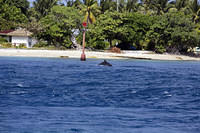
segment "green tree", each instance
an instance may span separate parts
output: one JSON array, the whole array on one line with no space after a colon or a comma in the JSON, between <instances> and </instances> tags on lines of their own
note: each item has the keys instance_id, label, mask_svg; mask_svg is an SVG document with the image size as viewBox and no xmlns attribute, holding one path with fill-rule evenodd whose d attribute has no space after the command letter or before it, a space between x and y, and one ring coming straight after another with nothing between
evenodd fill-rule
<instances>
[{"instance_id":1,"label":"green tree","mask_svg":"<svg viewBox=\"0 0 200 133\"><path fill-rule=\"evenodd\" d=\"M111 12L107 11L105 13L99 16L97 22L95 24L91 25L90 32L89 30L90 34L92 40L89 41L93 42L98 41L102 41L107 40L109 42L110 46L111 48L112 46L112 41L117 38L116 37L117 33L122 33L120 25L121 24L123 23L122 18L122 13L120 13L116 11Z\"/></svg>"},{"instance_id":2,"label":"green tree","mask_svg":"<svg viewBox=\"0 0 200 133\"><path fill-rule=\"evenodd\" d=\"M115 1L111 0L101 0L100 2L101 12L103 13L107 11L108 10L112 11L110 10L116 10L116 8L117 6Z\"/></svg>"},{"instance_id":3,"label":"green tree","mask_svg":"<svg viewBox=\"0 0 200 133\"><path fill-rule=\"evenodd\" d=\"M94 47L96 47L103 48L104 44L103 42L106 40L109 42L111 48L116 43L114 42L118 42L120 46L120 48L125 49L127 49L135 44L138 49L142 49L142 45L141 44L142 40L144 40L146 32L147 32L152 24L153 17L137 13L121 13L116 11L114 12L110 12L108 11L101 15L100 15L95 24L91 26L90 30L90 34L91 38L89 44L91 45L96 44L93 42L102 42L102 46L98 46L101 44L97 44L99 45Z\"/></svg>"},{"instance_id":4,"label":"green tree","mask_svg":"<svg viewBox=\"0 0 200 133\"><path fill-rule=\"evenodd\" d=\"M2 0L0 0L0 30L12 29L16 29L15 28L20 26L22 24L27 22L27 18L26 17L21 11L22 10L16 7L11 5L9 5Z\"/></svg>"},{"instance_id":5,"label":"green tree","mask_svg":"<svg viewBox=\"0 0 200 133\"><path fill-rule=\"evenodd\" d=\"M200 5L198 1L199 0L192 0L189 4L189 8L191 13L193 17L193 21L196 23L198 23L200 20Z\"/></svg>"},{"instance_id":6,"label":"green tree","mask_svg":"<svg viewBox=\"0 0 200 133\"><path fill-rule=\"evenodd\" d=\"M70 0L66 0L66 6L70 7L75 6L73 7L79 8L80 4L81 6L81 1L79 0L74 0L76 1Z\"/></svg>"},{"instance_id":7,"label":"green tree","mask_svg":"<svg viewBox=\"0 0 200 133\"><path fill-rule=\"evenodd\" d=\"M169 0L142 0L144 8L145 8L146 12L148 12L148 10L155 12L157 15L160 15L165 13L168 12L169 9L173 7L173 6Z\"/></svg>"},{"instance_id":8,"label":"green tree","mask_svg":"<svg viewBox=\"0 0 200 133\"><path fill-rule=\"evenodd\" d=\"M42 39L48 42L48 45L53 45L59 48L63 47L64 48L68 48L72 47L72 45L71 38L73 33L73 29L79 29L81 24L81 17L78 10L73 7L58 6L54 6L49 14L45 17L41 19L42 28L43 28L39 34L36 36L40 39Z\"/></svg>"},{"instance_id":9,"label":"green tree","mask_svg":"<svg viewBox=\"0 0 200 133\"><path fill-rule=\"evenodd\" d=\"M186 53L189 48L192 48L196 46L199 42L199 37L197 33L194 29L195 29L195 25L192 22L189 16L184 15L184 13L180 12L174 12L172 13L168 13L162 16L158 17L154 24L151 26L151 30L148 31L147 35L147 39L150 40L149 45L150 50L154 50L157 52L161 53L165 52L176 53Z\"/></svg>"},{"instance_id":10,"label":"green tree","mask_svg":"<svg viewBox=\"0 0 200 133\"><path fill-rule=\"evenodd\" d=\"M172 4L169 3L169 0L154 0L154 3L153 4L155 8L158 15L164 14L164 13L168 12L169 9L173 7Z\"/></svg>"},{"instance_id":11,"label":"green tree","mask_svg":"<svg viewBox=\"0 0 200 133\"><path fill-rule=\"evenodd\" d=\"M127 0L126 10L129 12L136 11L137 11L139 4L138 5L138 0Z\"/></svg>"},{"instance_id":12,"label":"green tree","mask_svg":"<svg viewBox=\"0 0 200 133\"><path fill-rule=\"evenodd\" d=\"M46 16L50 12L52 7L56 5L57 5L58 0L37 0L33 2L33 6L36 12L37 10L38 14L37 19L39 19Z\"/></svg>"},{"instance_id":13,"label":"green tree","mask_svg":"<svg viewBox=\"0 0 200 133\"><path fill-rule=\"evenodd\" d=\"M175 7L176 7L178 11L183 10L184 10L188 7L189 3L190 0L176 0Z\"/></svg>"},{"instance_id":14,"label":"green tree","mask_svg":"<svg viewBox=\"0 0 200 133\"><path fill-rule=\"evenodd\" d=\"M33 33L33 35L38 35L38 33L40 33L42 29L42 27L38 19L37 20L38 15L38 11L37 13L34 8L30 8L28 12L28 17L29 15L28 19L29 19L26 29L27 29Z\"/></svg>"},{"instance_id":15,"label":"green tree","mask_svg":"<svg viewBox=\"0 0 200 133\"><path fill-rule=\"evenodd\" d=\"M118 9L120 12L132 12L137 10L138 6L138 0L119 0Z\"/></svg>"},{"instance_id":16,"label":"green tree","mask_svg":"<svg viewBox=\"0 0 200 133\"><path fill-rule=\"evenodd\" d=\"M10 6L14 6L21 9L21 12L26 15L27 15L27 14L29 7L29 2L26 0L4 0L2 1Z\"/></svg>"},{"instance_id":17,"label":"green tree","mask_svg":"<svg viewBox=\"0 0 200 133\"><path fill-rule=\"evenodd\" d=\"M151 25L152 25L154 21L154 17L153 16L145 15L138 13L127 13L129 14L124 14L124 16L122 20L123 21L123 25L122 26L123 32L116 37L119 38L121 42L121 48L124 49L128 49L133 46L141 50L141 49L145 49L147 47L145 43L145 38L146 34L149 30Z\"/></svg>"},{"instance_id":18,"label":"green tree","mask_svg":"<svg viewBox=\"0 0 200 133\"><path fill-rule=\"evenodd\" d=\"M144 7L139 10L141 10L142 9L145 15L146 14L150 14L152 11L152 3L153 5L152 0L141 0L142 5L140 6ZM143 8L144 8L144 9L143 10Z\"/></svg>"}]
</instances>

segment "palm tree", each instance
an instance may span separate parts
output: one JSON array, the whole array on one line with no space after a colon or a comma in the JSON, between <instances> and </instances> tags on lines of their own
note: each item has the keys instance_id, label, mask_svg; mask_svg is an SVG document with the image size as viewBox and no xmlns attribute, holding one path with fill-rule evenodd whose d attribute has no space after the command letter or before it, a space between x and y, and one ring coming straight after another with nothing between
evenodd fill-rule
<instances>
[{"instance_id":1,"label":"palm tree","mask_svg":"<svg viewBox=\"0 0 200 133\"><path fill-rule=\"evenodd\" d=\"M81 1L79 0L65 0L66 6L70 7L74 6L75 8L79 8L80 4L81 6Z\"/></svg>"},{"instance_id":2,"label":"palm tree","mask_svg":"<svg viewBox=\"0 0 200 133\"><path fill-rule=\"evenodd\" d=\"M116 5L117 7L116 3L117 4L115 1L111 0L101 0L100 3L101 11L103 14L106 10L110 10L115 9L116 10L117 9Z\"/></svg>"},{"instance_id":3,"label":"palm tree","mask_svg":"<svg viewBox=\"0 0 200 133\"><path fill-rule=\"evenodd\" d=\"M84 0L84 2L83 0L84 4L80 5L81 12L85 17L83 22L86 23L85 26L86 27L90 22L90 24L95 22L96 21L95 16L96 15L99 13L100 13L99 7L97 1L95 0ZM85 61L86 60L85 51L84 53L85 49L85 34L86 30L84 28L83 35L83 51L81 55L81 61Z\"/></svg>"},{"instance_id":4,"label":"palm tree","mask_svg":"<svg viewBox=\"0 0 200 133\"><path fill-rule=\"evenodd\" d=\"M192 0L189 4L189 8L193 16L193 21L196 23L198 23L200 19L200 2L199 4L198 0Z\"/></svg>"},{"instance_id":5,"label":"palm tree","mask_svg":"<svg viewBox=\"0 0 200 133\"><path fill-rule=\"evenodd\" d=\"M183 10L185 10L187 8L188 4L188 2L191 0L176 0L175 6L178 11Z\"/></svg>"},{"instance_id":6,"label":"palm tree","mask_svg":"<svg viewBox=\"0 0 200 133\"><path fill-rule=\"evenodd\" d=\"M123 12L127 12L136 11L137 6L138 2L138 0L118 0L118 11Z\"/></svg>"},{"instance_id":7,"label":"palm tree","mask_svg":"<svg viewBox=\"0 0 200 133\"><path fill-rule=\"evenodd\" d=\"M128 12L135 11L137 10L138 4L138 0L127 0L127 4L126 9Z\"/></svg>"},{"instance_id":8,"label":"palm tree","mask_svg":"<svg viewBox=\"0 0 200 133\"><path fill-rule=\"evenodd\" d=\"M169 1L171 0L145 0L145 2L149 9L150 9L156 12L157 15L160 15L165 13L169 11L168 10L171 8L173 8L173 6L172 2Z\"/></svg>"},{"instance_id":9,"label":"palm tree","mask_svg":"<svg viewBox=\"0 0 200 133\"><path fill-rule=\"evenodd\" d=\"M168 12L169 9L174 7L172 3L170 2L168 1L170 0L157 0L154 5L157 10L157 14L160 15L164 13Z\"/></svg>"},{"instance_id":10,"label":"palm tree","mask_svg":"<svg viewBox=\"0 0 200 133\"><path fill-rule=\"evenodd\" d=\"M57 5L58 0L37 0L33 2L33 6L35 10L39 13L38 19L40 19L42 17L46 16L50 11L53 6Z\"/></svg>"},{"instance_id":11,"label":"palm tree","mask_svg":"<svg viewBox=\"0 0 200 133\"><path fill-rule=\"evenodd\" d=\"M85 16L84 21L85 22L88 24L90 23L94 23L96 21L95 16L99 14L100 12L100 6L99 8L98 4L96 0L83 0L83 4L80 5L81 13Z\"/></svg>"},{"instance_id":12,"label":"palm tree","mask_svg":"<svg viewBox=\"0 0 200 133\"><path fill-rule=\"evenodd\" d=\"M140 12L143 12L145 14L152 14L154 12L153 9L153 0L141 0L141 2L140 6L141 4L140 8Z\"/></svg>"},{"instance_id":13,"label":"palm tree","mask_svg":"<svg viewBox=\"0 0 200 133\"><path fill-rule=\"evenodd\" d=\"M144 6L145 14L150 11L157 14L158 15L160 15L167 12L171 7L172 9L172 6L169 2L169 0L141 0L142 4L143 8Z\"/></svg>"},{"instance_id":14,"label":"palm tree","mask_svg":"<svg viewBox=\"0 0 200 133\"><path fill-rule=\"evenodd\" d=\"M138 0L100 0L100 4L102 12L103 13L107 10L116 10L120 12L129 12L136 11L138 6Z\"/></svg>"}]
</instances>

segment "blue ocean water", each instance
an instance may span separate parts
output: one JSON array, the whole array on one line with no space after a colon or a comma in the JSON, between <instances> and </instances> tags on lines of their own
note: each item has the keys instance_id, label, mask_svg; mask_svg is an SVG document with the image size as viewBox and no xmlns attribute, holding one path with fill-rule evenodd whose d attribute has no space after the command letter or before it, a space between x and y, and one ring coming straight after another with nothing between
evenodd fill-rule
<instances>
[{"instance_id":1,"label":"blue ocean water","mask_svg":"<svg viewBox=\"0 0 200 133\"><path fill-rule=\"evenodd\" d=\"M103 60L92 59L82 62L77 59L25 58L16 57L0 57L0 133L200 133L200 62L184 61L156 61L134 60L109 60L113 67L97 66Z\"/></svg>"}]
</instances>

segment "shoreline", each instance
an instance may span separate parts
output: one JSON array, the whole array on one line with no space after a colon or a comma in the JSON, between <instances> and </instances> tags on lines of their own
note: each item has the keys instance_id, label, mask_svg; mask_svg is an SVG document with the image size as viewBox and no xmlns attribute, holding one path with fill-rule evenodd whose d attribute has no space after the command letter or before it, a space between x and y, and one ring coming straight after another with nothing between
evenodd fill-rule
<instances>
[{"instance_id":1,"label":"shoreline","mask_svg":"<svg viewBox=\"0 0 200 133\"><path fill-rule=\"evenodd\" d=\"M160 60L184 61L200 61L200 58L186 56L184 55L180 55L162 54L156 54L150 51L122 51L122 53L115 53L109 52L103 51L105 52L97 51L85 51L86 57L86 58L105 59L134 59L153 60ZM80 50L42 50L24 49L0 49L0 58L1 56L20 57L38 57L57 58L80 58L82 51Z\"/></svg>"}]
</instances>

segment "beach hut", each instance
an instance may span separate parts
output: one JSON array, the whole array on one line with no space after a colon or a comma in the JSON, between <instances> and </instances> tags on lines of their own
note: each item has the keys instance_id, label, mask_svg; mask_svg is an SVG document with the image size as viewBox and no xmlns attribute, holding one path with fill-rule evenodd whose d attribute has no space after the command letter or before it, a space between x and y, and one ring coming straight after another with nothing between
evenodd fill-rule
<instances>
[{"instance_id":1,"label":"beach hut","mask_svg":"<svg viewBox=\"0 0 200 133\"><path fill-rule=\"evenodd\" d=\"M30 36L33 34L25 29L20 28L15 30L10 30L0 31L0 36L6 39L7 39L8 42L12 43L12 45L19 46L20 44L24 44L27 48L31 48L33 45L37 43L37 40Z\"/></svg>"}]
</instances>

